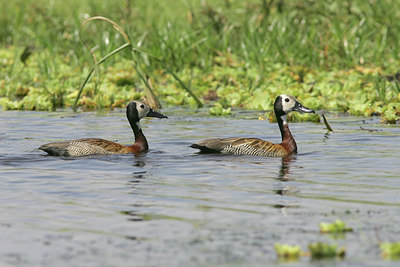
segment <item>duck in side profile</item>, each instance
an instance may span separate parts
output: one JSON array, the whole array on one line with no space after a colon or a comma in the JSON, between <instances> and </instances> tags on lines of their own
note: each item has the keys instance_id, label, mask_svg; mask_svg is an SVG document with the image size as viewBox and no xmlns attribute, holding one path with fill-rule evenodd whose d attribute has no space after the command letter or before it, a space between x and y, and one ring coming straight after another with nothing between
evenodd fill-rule
<instances>
[{"instance_id":1,"label":"duck in side profile","mask_svg":"<svg viewBox=\"0 0 400 267\"><path fill-rule=\"evenodd\" d=\"M84 156L98 154L114 154L137 153L148 151L148 144L139 123L140 119L147 117L167 118L168 117L153 110L147 105L141 102L133 101L127 105L126 114L134 134L135 138L135 143L131 145L124 145L103 139L97 138L85 138L81 139L57 142L54 142L42 145L39 149L40 149L46 152L50 155L59 156Z\"/></svg>"},{"instance_id":2,"label":"duck in side profile","mask_svg":"<svg viewBox=\"0 0 400 267\"><path fill-rule=\"evenodd\" d=\"M287 121L287 114L293 111L296 111L302 113L315 113L315 112L299 103L296 98L290 95L281 95L276 98L274 105L274 110L280 130L282 138L282 142L279 144L274 144L270 142L256 138L225 138L207 139L191 145L192 148L200 149L200 153L222 153L227 154L250 155L259 156L282 157L292 154L297 153L297 145L289 129Z\"/></svg>"}]
</instances>

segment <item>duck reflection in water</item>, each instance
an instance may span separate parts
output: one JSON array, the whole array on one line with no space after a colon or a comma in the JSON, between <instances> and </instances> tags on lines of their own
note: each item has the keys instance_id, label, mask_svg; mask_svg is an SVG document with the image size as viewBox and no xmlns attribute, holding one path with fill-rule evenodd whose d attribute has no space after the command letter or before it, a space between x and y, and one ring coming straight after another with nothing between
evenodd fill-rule
<instances>
[{"instance_id":1,"label":"duck reflection in water","mask_svg":"<svg viewBox=\"0 0 400 267\"><path fill-rule=\"evenodd\" d=\"M288 155L290 156L282 157L281 165L277 179L281 181L288 181L292 180L291 177L290 168L290 164L291 164L296 161L296 155Z\"/></svg>"},{"instance_id":2,"label":"duck reflection in water","mask_svg":"<svg viewBox=\"0 0 400 267\"><path fill-rule=\"evenodd\" d=\"M144 168L146 164L145 161L136 159L134 159L133 165L137 170L132 173L132 177L129 181L128 184L131 185L134 190L136 190L136 185L146 178L147 171L146 169L142 169Z\"/></svg>"},{"instance_id":3,"label":"duck reflection in water","mask_svg":"<svg viewBox=\"0 0 400 267\"><path fill-rule=\"evenodd\" d=\"M292 195L299 191L297 187L293 185L289 185L286 183L296 179L292 175L290 170L290 166L296 161L296 155L290 155L292 156L283 157L281 162L281 166L277 178L280 182L274 187L276 188L274 191L275 193L284 197L288 195ZM298 203L293 201L289 201L289 199L283 198L285 199L280 199L278 203L273 207L281 209L283 214L286 214L286 209L289 208L297 207Z\"/></svg>"},{"instance_id":4,"label":"duck reflection in water","mask_svg":"<svg viewBox=\"0 0 400 267\"><path fill-rule=\"evenodd\" d=\"M139 170L142 168L146 165L144 161L140 160L135 160L133 166L140 168L132 173L132 177L127 183L128 186L132 189L131 194L136 194L141 191L140 190L140 183L146 178L147 174L147 170L143 169L144 170ZM120 213L127 216L127 220L130 221L134 222L143 221L144 219L144 215L142 211L141 210L143 209L144 205L139 202L135 202L137 203L131 204L132 208L128 210L124 210L120 211ZM136 240L138 238L135 236L126 236L127 240L128 239Z\"/></svg>"}]
</instances>

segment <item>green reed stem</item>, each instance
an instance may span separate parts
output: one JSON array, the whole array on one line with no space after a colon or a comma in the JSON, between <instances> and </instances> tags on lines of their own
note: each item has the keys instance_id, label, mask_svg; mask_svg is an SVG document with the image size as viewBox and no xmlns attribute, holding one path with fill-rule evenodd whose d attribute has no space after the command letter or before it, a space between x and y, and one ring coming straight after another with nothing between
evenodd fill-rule
<instances>
[{"instance_id":1,"label":"green reed stem","mask_svg":"<svg viewBox=\"0 0 400 267\"><path fill-rule=\"evenodd\" d=\"M115 54L132 45L130 43L126 43L114 50L102 58L92 66L86 78L82 84L80 88L77 96L74 102L73 106L73 110L76 111L77 109L77 103L85 86L90 79L93 73L97 66L98 66L104 62L109 58Z\"/></svg>"}]
</instances>

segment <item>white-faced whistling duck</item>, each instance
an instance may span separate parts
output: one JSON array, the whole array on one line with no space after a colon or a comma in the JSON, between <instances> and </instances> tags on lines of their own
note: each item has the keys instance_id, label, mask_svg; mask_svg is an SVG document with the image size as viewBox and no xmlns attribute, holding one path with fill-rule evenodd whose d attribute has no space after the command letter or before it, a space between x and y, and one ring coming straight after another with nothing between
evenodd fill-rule
<instances>
[{"instance_id":1,"label":"white-faced whistling duck","mask_svg":"<svg viewBox=\"0 0 400 267\"><path fill-rule=\"evenodd\" d=\"M148 143L141 129L139 121L146 116L149 117L166 118L168 117L153 110L147 105L141 102L133 101L127 105L126 114L134 134L135 138L135 143L131 145L124 145L98 138L86 138L68 141L54 142L42 145L39 149L40 149L46 152L50 155L59 156L84 156L98 154L114 154L137 153L148 151Z\"/></svg>"},{"instance_id":2,"label":"white-faced whistling duck","mask_svg":"<svg viewBox=\"0 0 400 267\"><path fill-rule=\"evenodd\" d=\"M316 113L312 110L305 107L296 100L296 98L290 95L281 95L276 98L274 105L274 110L280 130L282 138L282 142L280 144L276 144L256 138L225 138L207 139L191 145L192 148L200 149L200 153L222 153L227 154L250 155L259 156L282 157L295 153L297 153L297 145L289 129L286 117L286 115L292 111L296 111L302 113Z\"/></svg>"}]
</instances>

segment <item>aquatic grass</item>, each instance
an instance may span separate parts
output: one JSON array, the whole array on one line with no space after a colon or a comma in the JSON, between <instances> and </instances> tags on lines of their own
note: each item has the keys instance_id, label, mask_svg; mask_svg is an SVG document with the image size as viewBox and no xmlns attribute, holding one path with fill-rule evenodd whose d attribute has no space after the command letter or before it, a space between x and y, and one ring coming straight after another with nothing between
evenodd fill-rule
<instances>
[{"instance_id":1,"label":"aquatic grass","mask_svg":"<svg viewBox=\"0 0 400 267\"><path fill-rule=\"evenodd\" d=\"M97 20L104 21L112 25L117 32L121 34L124 38L126 42L122 45L97 61L96 55L93 53L92 49L89 48L94 60L94 65L90 68L89 72L81 86L76 97L75 101L73 105L73 110L76 111L78 101L85 86L98 66L104 62L109 58L126 48L131 48L131 42L129 38L125 32L118 24L111 20L104 17L99 16L95 17L89 18L83 22L80 28L80 33L82 33L82 28L89 22ZM149 103L153 107L158 108L161 106L152 88L139 67L136 62L135 57L133 65L139 77L145 85L146 90L146 94L148 98ZM132 53L133 57L135 55Z\"/></svg>"},{"instance_id":2,"label":"aquatic grass","mask_svg":"<svg viewBox=\"0 0 400 267\"><path fill-rule=\"evenodd\" d=\"M63 102L48 101L49 105L63 105L55 108L71 106L72 87L80 87L90 69L87 63L93 61L93 56L81 42L79 30L82 21L93 16L100 15L120 24L130 38L133 50L124 48L98 66L97 76L93 83L86 84L88 90L80 96L92 101L108 100L96 106L112 105L113 95L131 97L142 92L117 92L125 85L116 85L102 73L117 70L111 67L121 62L128 68L133 57L143 74L137 83L133 77L131 87L148 89L150 80L162 104L200 106L207 93L214 90L218 94L211 100L204 99L212 106L216 100L225 106L265 110L271 109L270 99L281 93L290 93L310 103L311 108L364 116L379 115L383 122L397 123L400 112L396 104L400 98L398 82L385 80L386 76L397 72L400 67L398 60L400 44L397 33L400 29L397 12L400 8L400 2L390 0L374 1L263 1L259 0L241 1L185 2L128 1L117 0L112 3L72 0L67 3L26 0L17 0L6 4L0 3L3 15L0 19L0 42L5 49L15 52L19 57L25 47L32 45L37 48L28 59L25 68L19 58L15 57L14 64L3 67L0 76L0 92L8 91L7 95L2 93L2 102L24 108L23 99L16 97L14 93L22 84L44 89L46 83L64 76L72 80L59 85L66 93ZM108 55L123 44L124 38L104 23L95 23L85 26L85 40L91 40L90 46L97 48L95 55ZM381 80L374 90L374 79ZM164 12L156 12L156 6L163 8ZM198 100L193 100L189 90L196 96ZM46 96L50 91L37 90L43 92Z\"/></svg>"},{"instance_id":3,"label":"aquatic grass","mask_svg":"<svg viewBox=\"0 0 400 267\"><path fill-rule=\"evenodd\" d=\"M303 253L301 250L301 247L297 245L293 246L289 245L276 243L274 246L275 251L277 255L278 259L285 261L294 261L298 260Z\"/></svg>"},{"instance_id":4,"label":"aquatic grass","mask_svg":"<svg viewBox=\"0 0 400 267\"><path fill-rule=\"evenodd\" d=\"M338 248L337 245L333 244L328 244L320 242L315 242L317 243L311 243L308 245L309 251L310 249L311 258L316 259L328 258L332 258L337 257L344 258L346 254L346 250L344 247Z\"/></svg>"},{"instance_id":5,"label":"aquatic grass","mask_svg":"<svg viewBox=\"0 0 400 267\"><path fill-rule=\"evenodd\" d=\"M386 259L396 260L400 259L400 242L384 242L380 244L381 254L382 252L382 257Z\"/></svg>"},{"instance_id":6,"label":"aquatic grass","mask_svg":"<svg viewBox=\"0 0 400 267\"><path fill-rule=\"evenodd\" d=\"M209 114L212 115L217 116L226 115L230 115L231 113L231 108L229 107L225 107L220 103L216 102L213 107L210 107L209 110Z\"/></svg>"},{"instance_id":7,"label":"aquatic grass","mask_svg":"<svg viewBox=\"0 0 400 267\"><path fill-rule=\"evenodd\" d=\"M334 244L329 244L321 242L317 242L311 243L308 246L309 251L305 252L302 251L300 245L291 245L275 243L274 248L278 259L284 261L298 261L301 256L310 256L312 260L317 260L329 258L333 258L337 257L340 258L344 258L346 254L346 248L342 247L338 249L338 246Z\"/></svg>"},{"instance_id":8,"label":"aquatic grass","mask_svg":"<svg viewBox=\"0 0 400 267\"><path fill-rule=\"evenodd\" d=\"M195 101L197 105L198 108L202 107L203 105L201 101L199 99L185 83L172 71L168 68L167 69L168 73L172 75L179 83L189 94Z\"/></svg>"},{"instance_id":9,"label":"aquatic grass","mask_svg":"<svg viewBox=\"0 0 400 267\"><path fill-rule=\"evenodd\" d=\"M220 51L231 51L250 62L264 63L264 59L300 65L323 64L321 65L337 64L352 65L359 62L362 57L365 63L382 60L395 52L395 48L399 46L398 37L394 34L399 27L396 23L396 15L394 11L399 4L391 1L381 1L375 4L360 1L346 2L347 8L337 8L342 5L337 1L323 3L294 1L284 3L278 8L278 2L270 4L269 12L264 11L262 1L254 0L244 3L232 3L228 6L224 1L200 5L186 2L182 5L173 4L168 1L161 5L168 10L161 15L151 10L153 2L145 4L140 0L128 8L125 1L117 1L113 4L96 4L92 2L70 1L68 7L61 4L42 5L28 0L24 6L29 7L36 12L36 17L32 16L29 11L17 12L13 8L21 1L17 1L9 6L4 6L4 10L10 10L9 16L16 15L13 20L12 29L23 27L27 19L37 22L45 21L45 23L34 23L27 33L12 31L11 37L17 41L24 40L27 36L42 43L41 47L57 50L74 47L78 56L85 55L84 49L79 48L79 39L71 31L74 27L78 28L85 14L102 14L114 21L126 22L129 34L134 38L148 34L147 39L143 45L151 53L157 55L167 55L173 66L180 68L189 64L201 64L205 61L210 62L201 66L211 67L213 49ZM132 13L140 9L146 11L138 13L138 18L132 19ZM98 42L102 49L107 49L104 43ZM174 9L187 12L176 13ZM4 29L10 31L10 25ZM386 51L392 52L385 56ZM155 53L157 49L161 53ZM108 31L104 31L111 36Z\"/></svg>"},{"instance_id":10,"label":"aquatic grass","mask_svg":"<svg viewBox=\"0 0 400 267\"><path fill-rule=\"evenodd\" d=\"M323 113L322 115L323 121L328 131L329 133L329 131L333 131L333 130L329 124L327 120L325 115Z\"/></svg>"},{"instance_id":11,"label":"aquatic grass","mask_svg":"<svg viewBox=\"0 0 400 267\"><path fill-rule=\"evenodd\" d=\"M126 48L130 48L132 60L132 64L138 76L145 86L145 91L148 103L154 108L160 108L161 104L156 95L150 80L150 78L143 70L141 66L142 59L139 54L143 54L152 57L161 62L164 60L162 60L142 51L139 49L132 47L132 43L130 39L123 29L118 24L111 20L104 17L99 16L95 17L89 18L82 23L80 32L82 32L82 28L88 23L96 20L105 21L113 26L115 30L123 36L126 42L126 43L111 52L102 58L98 62L95 54L88 46L88 48L92 55L95 63L94 63L79 90L75 101L73 105L73 109L76 110L77 103L86 84L98 66L113 56L121 51ZM184 89L193 97L198 107L202 106L201 102L187 85L176 75L172 69L166 66L166 71L173 76L175 80L177 80L182 87Z\"/></svg>"},{"instance_id":12,"label":"aquatic grass","mask_svg":"<svg viewBox=\"0 0 400 267\"><path fill-rule=\"evenodd\" d=\"M125 43L125 44L116 49L109 54L102 58L91 67L88 74L87 75L78 92L73 105L73 110L76 111L77 107L78 99L79 101L82 92L85 86L91 77L96 68L102 63L110 57L115 54L129 46L130 46L130 43Z\"/></svg>"},{"instance_id":13,"label":"aquatic grass","mask_svg":"<svg viewBox=\"0 0 400 267\"><path fill-rule=\"evenodd\" d=\"M321 234L322 233L338 233L351 232L354 230L350 227L347 227L345 223L344 222L340 220L337 220L331 223L321 222L319 225Z\"/></svg>"}]
</instances>

